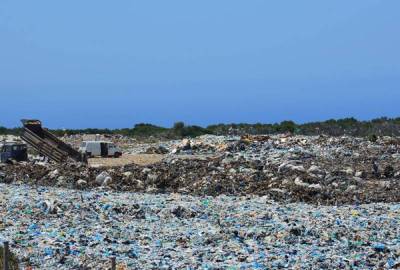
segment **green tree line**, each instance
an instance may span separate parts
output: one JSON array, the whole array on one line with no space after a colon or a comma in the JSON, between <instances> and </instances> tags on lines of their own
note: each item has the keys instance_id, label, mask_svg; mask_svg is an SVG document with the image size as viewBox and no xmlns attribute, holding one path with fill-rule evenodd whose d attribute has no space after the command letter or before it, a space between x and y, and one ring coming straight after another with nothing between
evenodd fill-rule
<instances>
[{"instance_id":1,"label":"green tree line","mask_svg":"<svg viewBox=\"0 0 400 270\"><path fill-rule=\"evenodd\" d=\"M188 137L194 137L206 134L224 135L263 134L272 134L285 133L289 132L294 134L311 135L319 135L323 134L327 135L336 136L348 135L361 137L374 136L400 136L400 118L391 118L384 117L366 121L360 121L354 118L332 119L326 121L297 124L292 121L284 121L280 123L268 124L259 123L253 124L243 123L221 124L210 125L206 127L191 125L187 125L182 122L176 122L172 127L168 128L146 123L140 123L131 128L115 129L96 129L92 128L84 129L58 129L50 131L59 136L65 135L82 134L118 134L133 137L144 138L152 136L153 137L170 139ZM19 135L23 129L19 128L8 128L0 126L0 135L8 134L15 135Z\"/></svg>"}]
</instances>

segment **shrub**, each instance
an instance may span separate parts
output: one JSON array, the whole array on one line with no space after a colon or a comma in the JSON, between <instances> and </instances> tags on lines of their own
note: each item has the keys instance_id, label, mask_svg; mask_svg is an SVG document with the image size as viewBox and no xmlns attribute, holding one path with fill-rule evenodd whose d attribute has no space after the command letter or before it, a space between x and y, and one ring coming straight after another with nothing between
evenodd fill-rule
<instances>
[{"instance_id":1,"label":"shrub","mask_svg":"<svg viewBox=\"0 0 400 270\"><path fill-rule=\"evenodd\" d=\"M368 138L370 142L374 142L375 143L378 139L377 135L373 134L372 134L368 136Z\"/></svg>"}]
</instances>

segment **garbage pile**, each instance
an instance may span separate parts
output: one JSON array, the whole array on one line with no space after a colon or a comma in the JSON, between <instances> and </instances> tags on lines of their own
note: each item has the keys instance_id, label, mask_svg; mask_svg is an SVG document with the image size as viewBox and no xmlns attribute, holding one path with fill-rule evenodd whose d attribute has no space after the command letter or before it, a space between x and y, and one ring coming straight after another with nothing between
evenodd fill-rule
<instances>
[{"instance_id":1,"label":"garbage pile","mask_svg":"<svg viewBox=\"0 0 400 270\"><path fill-rule=\"evenodd\" d=\"M0 164L0 241L8 241L22 269L110 269L110 257L116 257L117 269L394 269L400 268L400 243L398 237L400 217L400 139L396 137L380 137L372 140L351 137L300 136L284 135L243 137L203 136L193 139L136 145L126 142L126 152L161 154L162 161L149 165L132 164L110 168L102 167L93 168L77 162L55 163L40 159L10 164Z\"/></svg>"},{"instance_id":2,"label":"garbage pile","mask_svg":"<svg viewBox=\"0 0 400 270\"><path fill-rule=\"evenodd\" d=\"M169 153L168 149L163 146L159 146L155 147L153 146L148 148L147 148L145 152L143 153L148 154L167 154Z\"/></svg>"},{"instance_id":3,"label":"garbage pile","mask_svg":"<svg viewBox=\"0 0 400 270\"><path fill-rule=\"evenodd\" d=\"M11 249L20 260L19 265L25 269L110 269L110 257L116 257L117 269L328 269L398 269L400 265L400 244L397 233L400 220L400 204L378 204L343 206L316 206L302 203L282 204L269 200L267 196L242 196L195 197L176 194L113 193L99 190L83 191L43 187L36 188L25 185L10 185L0 184L0 239L9 241Z\"/></svg>"},{"instance_id":4,"label":"garbage pile","mask_svg":"<svg viewBox=\"0 0 400 270\"><path fill-rule=\"evenodd\" d=\"M127 148L127 153L134 154L140 153L153 154L187 155L212 154L223 150L223 147L232 139L229 137L223 136L207 135L203 135L198 137L189 139L178 140L164 141L156 143L144 143L134 144Z\"/></svg>"},{"instance_id":5,"label":"garbage pile","mask_svg":"<svg viewBox=\"0 0 400 270\"><path fill-rule=\"evenodd\" d=\"M161 162L147 166L131 165L110 169L88 168L78 163L55 164L39 162L21 163L14 165L0 165L0 182L9 183L20 183L86 189L102 186L113 190L157 193L176 192L195 195L245 195L254 194L262 196L267 195L279 201L304 202L319 204L367 203L374 202L400 202L400 154L399 150L400 140L396 138L381 138L372 143L366 139L349 137L299 136L280 135L278 136L248 136L234 140L224 137L207 137L202 144L208 147L199 149L213 149L212 155L202 155L202 151L185 155L169 153ZM181 151L188 151L201 143L202 138L197 138L197 142L185 140L179 145L186 145Z\"/></svg>"},{"instance_id":6,"label":"garbage pile","mask_svg":"<svg viewBox=\"0 0 400 270\"><path fill-rule=\"evenodd\" d=\"M0 142L17 142L21 141L20 137L12 135L0 135Z\"/></svg>"},{"instance_id":7,"label":"garbage pile","mask_svg":"<svg viewBox=\"0 0 400 270\"><path fill-rule=\"evenodd\" d=\"M185 139L180 142L175 144L172 148L170 152L172 154L208 154L218 152L225 150L227 144L230 138L223 136L203 135L193 139Z\"/></svg>"}]
</instances>

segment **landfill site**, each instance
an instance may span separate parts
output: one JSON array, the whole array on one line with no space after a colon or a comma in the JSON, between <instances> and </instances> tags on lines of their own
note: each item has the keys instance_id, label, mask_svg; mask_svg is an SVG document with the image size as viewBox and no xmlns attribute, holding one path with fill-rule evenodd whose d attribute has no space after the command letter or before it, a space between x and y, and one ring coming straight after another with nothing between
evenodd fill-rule
<instances>
[{"instance_id":1,"label":"landfill site","mask_svg":"<svg viewBox=\"0 0 400 270\"><path fill-rule=\"evenodd\" d=\"M9 242L10 256L8 264L16 263L15 269L348 269L400 269L400 192L400 138L380 136L373 140L348 136L306 136L289 134L228 136L205 135L181 140L161 140L157 142L142 142L120 135L66 135L58 138L45 129L39 120L25 120L22 137L8 135L0 137L3 146L2 155L9 149L27 152L6 156L0 165L0 240Z\"/></svg>"}]
</instances>

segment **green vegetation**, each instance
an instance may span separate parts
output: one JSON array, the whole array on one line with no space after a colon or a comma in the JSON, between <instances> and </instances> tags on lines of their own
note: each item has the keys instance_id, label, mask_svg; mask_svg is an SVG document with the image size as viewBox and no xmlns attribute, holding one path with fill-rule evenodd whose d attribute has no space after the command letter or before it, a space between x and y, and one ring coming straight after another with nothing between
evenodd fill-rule
<instances>
[{"instance_id":1,"label":"green vegetation","mask_svg":"<svg viewBox=\"0 0 400 270\"><path fill-rule=\"evenodd\" d=\"M183 137L193 137L200 136L206 134L211 134L212 132L210 130L203 128L199 126L191 125L193 126L184 126L186 125L182 122L178 122L176 123L175 123L171 131L172 132L172 136Z\"/></svg>"},{"instance_id":2,"label":"green vegetation","mask_svg":"<svg viewBox=\"0 0 400 270\"><path fill-rule=\"evenodd\" d=\"M374 134L372 134L368 136L368 139L372 142L376 142L378 139L378 137Z\"/></svg>"},{"instance_id":3,"label":"green vegetation","mask_svg":"<svg viewBox=\"0 0 400 270\"><path fill-rule=\"evenodd\" d=\"M9 269L12 270L19 270L18 261L16 257L13 253L10 254ZM0 269L3 269L4 266L3 265L4 258L3 257L3 248L4 247L0 246Z\"/></svg>"},{"instance_id":4,"label":"green vegetation","mask_svg":"<svg viewBox=\"0 0 400 270\"><path fill-rule=\"evenodd\" d=\"M20 128L8 128L1 126L0 127L0 135L16 135L20 134L20 133L22 129Z\"/></svg>"},{"instance_id":5,"label":"green vegetation","mask_svg":"<svg viewBox=\"0 0 400 270\"><path fill-rule=\"evenodd\" d=\"M121 133L125 135L130 136L142 137L155 136L165 133L168 129L166 128L160 127L155 125L143 123L135 124L134 128L125 130L125 134L122 131Z\"/></svg>"},{"instance_id":6,"label":"green vegetation","mask_svg":"<svg viewBox=\"0 0 400 270\"><path fill-rule=\"evenodd\" d=\"M133 128L115 129L84 129L50 130L55 134L61 136L65 134L119 134L132 137L143 138L153 137L155 138L176 139L186 137L194 137L206 134L225 135L232 134L236 135L249 134L273 134L291 132L289 133L308 135L319 135L323 134L327 135L336 136L349 135L363 137L367 137L372 141L376 140L378 136L400 136L400 118L391 118L381 117L383 118L374 119L370 121L359 121L355 118L333 119L321 122L314 122L302 124L297 124L292 121L284 121L280 123L270 124L265 124L259 123L253 124L239 123L211 125L205 128L193 125L186 125L182 122L176 122L171 128L167 128L145 123L136 124ZM4 127L0 127L0 134L10 134L17 135L21 133L21 128L8 129Z\"/></svg>"}]
</instances>

